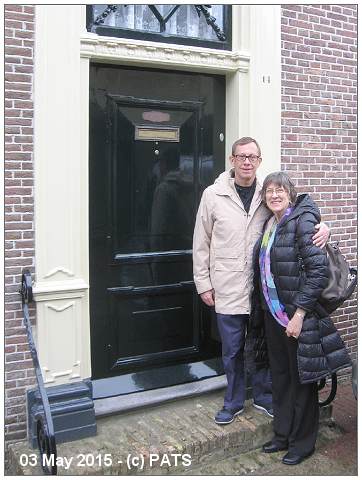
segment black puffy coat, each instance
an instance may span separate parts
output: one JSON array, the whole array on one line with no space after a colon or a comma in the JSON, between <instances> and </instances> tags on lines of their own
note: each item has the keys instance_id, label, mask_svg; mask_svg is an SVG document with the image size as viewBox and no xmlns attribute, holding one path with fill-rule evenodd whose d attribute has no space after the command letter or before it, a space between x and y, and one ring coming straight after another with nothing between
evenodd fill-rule
<instances>
[{"instance_id":1,"label":"black puffy coat","mask_svg":"<svg viewBox=\"0 0 362 480\"><path fill-rule=\"evenodd\" d=\"M314 226L320 222L320 214L317 206L308 195L299 195L293 213L283 219L278 226L271 252L271 268L280 301L285 307L288 317L292 318L297 308L301 308L307 312L304 319L302 329L298 340L297 359L300 382L304 383L315 382L351 364L349 356L342 340L331 319L319 304L318 300L328 281L328 267L326 253L321 249L313 245L312 238L316 231ZM263 313L267 308L262 292L260 282L259 255L261 240L260 238L254 249L254 288L252 296L252 309L250 317L250 336L256 340L254 349L257 363L264 364L268 361L262 348L263 342L260 335L263 330Z\"/></svg>"}]
</instances>

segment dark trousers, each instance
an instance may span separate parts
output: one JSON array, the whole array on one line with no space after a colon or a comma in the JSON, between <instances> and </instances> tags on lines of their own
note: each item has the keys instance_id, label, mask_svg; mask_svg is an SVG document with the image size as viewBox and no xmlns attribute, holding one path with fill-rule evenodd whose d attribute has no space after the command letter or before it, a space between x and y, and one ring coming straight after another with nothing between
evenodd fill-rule
<instances>
[{"instance_id":1,"label":"dark trousers","mask_svg":"<svg viewBox=\"0 0 362 480\"><path fill-rule=\"evenodd\" d=\"M227 380L227 387L223 406L229 410L240 410L244 406L245 397L244 349L246 325L248 321L248 315L227 315L217 313L217 319L218 327L222 343L222 354L223 364ZM254 402L262 406L271 407L272 403L270 369L263 368L256 371L251 378Z\"/></svg>"},{"instance_id":2,"label":"dark trousers","mask_svg":"<svg viewBox=\"0 0 362 480\"><path fill-rule=\"evenodd\" d=\"M300 384L297 363L297 351L298 341L292 337L287 337L285 330L268 312L265 319L265 326L269 359L271 368L274 416L274 442L281 446L287 446L290 453L301 455L310 453L315 446L318 430L319 417L318 394L318 388L317 383Z\"/></svg>"}]
</instances>

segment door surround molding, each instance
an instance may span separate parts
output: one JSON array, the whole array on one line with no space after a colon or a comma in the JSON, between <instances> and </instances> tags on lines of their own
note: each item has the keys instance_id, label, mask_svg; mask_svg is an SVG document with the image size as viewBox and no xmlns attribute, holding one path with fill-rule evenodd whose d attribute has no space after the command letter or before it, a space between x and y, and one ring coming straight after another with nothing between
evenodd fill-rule
<instances>
[{"instance_id":1,"label":"door surround molding","mask_svg":"<svg viewBox=\"0 0 362 480\"><path fill-rule=\"evenodd\" d=\"M228 73L237 71L248 72L250 57L247 53L225 51L189 46L184 46L143 41L101 36L91 33L87 33L81 36L81 42L80 53L81 57L99 61L137 66L142 66L173 69L181 69L184 71L189 71L213 73Z\"/></svg>"},{"instance_id":2,"label":"door surround molding","mask_svg":"<svg viewBox=\"0 0 362 480\"><path fill-rule=\"evenodd\" d=\"M108 62L143 66L221 74L226 76L226 128L225 155L228 159L233 139L248 135L258 139L263 149L262 177L265 172L280 169L280 127L281 123L280 102L280 68L281 64L280 39L280 5L233 5L233 49L230 53L195 47L179 46L104 37L100 38L86 32L86 5L35 5L34 104L34 126L35 272L34 296L37 306L37 344L40 361L47 383L53 385L77 381L91 376L89 308L88 187L89 61ZM70 307L68 297L74 301Z\"/></svg>"}]
</instances>

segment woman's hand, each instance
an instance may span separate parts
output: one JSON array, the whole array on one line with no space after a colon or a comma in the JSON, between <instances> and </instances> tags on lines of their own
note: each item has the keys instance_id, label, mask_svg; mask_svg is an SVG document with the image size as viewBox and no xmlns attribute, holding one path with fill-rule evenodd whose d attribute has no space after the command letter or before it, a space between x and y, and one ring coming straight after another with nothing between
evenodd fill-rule
<instances>
[{"instance_id":1,"label":"woman's hand","mask_svg":"<svg viewBox=\"0 0 362 480\"><path fill-rule=\"evenodd\" d=\"M286 333L288 337L293 336L291 337L298 338L299 336L302 328L304 316L305 316L305 311L302 311L304 310L298 308L293 316L290 320L286 328Z\"/></svg>"}]
</instances>

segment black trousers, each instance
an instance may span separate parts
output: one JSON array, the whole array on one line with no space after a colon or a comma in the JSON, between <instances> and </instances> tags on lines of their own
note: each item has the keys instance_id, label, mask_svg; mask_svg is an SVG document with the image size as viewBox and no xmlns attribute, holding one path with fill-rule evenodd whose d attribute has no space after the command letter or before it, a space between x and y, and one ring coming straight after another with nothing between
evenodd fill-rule
<instances>
[{"instance_id":1,"label":"black trousers","mask_svg":"<svg viewBox=\"0 0 362 480\"><path fill-rule=\"evenodd\" d=\"M292 337L287 337L285 330L268 311L265 317L265 327L269 359L271 370L274 418L274 442L280 446L287 446L290 453L301 455L308 454L314 449L318 431L319 416L318 393L318 387L317 383L300 384L299 379L297 361L297 349L298 341Z\"/></svg>"}]
</instances>

